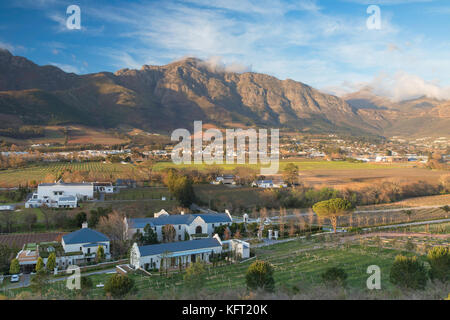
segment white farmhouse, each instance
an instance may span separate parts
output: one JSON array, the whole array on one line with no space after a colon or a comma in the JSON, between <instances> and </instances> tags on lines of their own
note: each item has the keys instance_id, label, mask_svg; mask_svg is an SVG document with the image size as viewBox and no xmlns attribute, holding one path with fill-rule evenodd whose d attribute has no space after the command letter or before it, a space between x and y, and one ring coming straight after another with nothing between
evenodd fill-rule
<instances>
[{"instance_id":1,"label":"white farmhouse","mask_svg":"<svg viewBox=\"0 0 450 320\"><path fill-rule=\"evenodd\" d=\"M199 261L209 261L211 254L220 254L222 250L222 246L218 238L207 238L195 240L158 244L143 246L138 246L135 242L130 253L130 266L135 269L159 269L163 263L168 268L181 266L186 266L190 263L193 263Z\"/></svg>"},{"instance_id":2,"label":"white farmhouse","mask_svg":"<svg viewBox=\"0 0 450 320\"><path fill-rule=\"evenodd\" d=\"M152 269L185 267L192 263L199 261L210 262L212 256L220 254L224 252L232 252L232 259L245 259L250 257L250 243L235 239L225 241L221 241L219 236L216 234L211 238L200 239L194 240L159 244L143 246L138 246L135 242L130 252L130 266L135 269L143 269L147 270Z\"/></svg>"},{"instance_id":3,"label":"white farmhouse","mask_svg":"<svg viewBox=\"0 0 450 320\"><path fill-rule=\"evenodd\" d=\"M61 243L66 257L67 256L73 257L70 259L72 263L82 262L89 262L96 257L97 250L101 246L103 247L106 259L109 259L110 255L110 239L103 234L95 230L93 230L87 227L87 223L83 223L82 229L76 231L63 236Z\"/></svg>"},{"instance_id":4,"label":"white farmhouse","mask_svg":"<svg viewBox=\"0 0 450 320\"><path fill-rule=\"evenodd\" d=\"M93 199L94 193L94 188L93 183L65 183L61 180L56 183L44 183L38 185L37 192L33 193L32 197L25 203L25 207L28 208L39 207L43 205L54 208L72 208L76 207L79 200L84 200Z\"/></svg>"}]
</instances>

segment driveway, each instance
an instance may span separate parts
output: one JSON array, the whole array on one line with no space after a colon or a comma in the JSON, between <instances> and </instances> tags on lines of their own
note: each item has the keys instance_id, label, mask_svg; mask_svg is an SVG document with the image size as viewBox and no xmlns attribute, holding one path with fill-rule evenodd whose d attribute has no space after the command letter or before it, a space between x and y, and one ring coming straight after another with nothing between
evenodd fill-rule
<instances>
[{"instance_id":1,"label":"driveway","mask_svg":"<svg viewBox=\"0 0 450 320\"><path fill-rule=\"evenodd\" d=\"M20 276L20 281L21 282L17 283L10 284L1 289L6 290L21 288L30 286L31 275L29 274L24 274ZM112 268L108 269L82 273L81 276L87 276L99 274L110 273L115 272L115 268ZM65 281L70 275L69 273L67 276L50 279L49 282L52 283L60 281ZM7 280L9 283L9 277L4 279L5 283Z\"/></svg>"},{"instance_id":2,"label":"driveway","mask_svg":"<svg viewBox=\"0 0 450 320\"><path fill-rule=\"evenodd\" d=\"M10 283L8 282L10 281L10 277L5 277L4 282L9 284L4 287L4 289L8 289L7 290L11 289L15 289L24 287L28 287L30 284L30 274L22 274L20 277L20 281L16 283Z\"/></svg>"}]
</instances>

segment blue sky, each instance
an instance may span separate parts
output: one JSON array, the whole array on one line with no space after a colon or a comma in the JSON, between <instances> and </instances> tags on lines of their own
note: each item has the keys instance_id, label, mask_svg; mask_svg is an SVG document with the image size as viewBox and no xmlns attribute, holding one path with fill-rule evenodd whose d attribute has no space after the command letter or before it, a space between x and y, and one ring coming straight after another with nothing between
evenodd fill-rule
<instances>
[{"instance_id":1,"label":"blue sky","mask_svg":"<svg viewBox=\"0 0 450 320\"><path fill-rule=\"evenodd\" d=\"M41 65L54 64L66 71L80 74L104 71L115 71L122 68L139 68L144 64L162 65L189 55L210 61L211 65L224 67L232 71L252 71L270 74L282 79L288 78L303 82L325 91L340 94L353 91L365 85L371 85L377 93L399 100L425 94L436 98L450 99L450 0L444 0L285 0L244 0L132 1L104 0L77 1L51 0L1 1L0 8L0 45L18 55L24 56ZM81 8L81 30L66 29L66 7L74 4ZM381 12L381 30L371 30L366 27L367 7L372 4L379 5Z\"/></svg>"}]
</instances>

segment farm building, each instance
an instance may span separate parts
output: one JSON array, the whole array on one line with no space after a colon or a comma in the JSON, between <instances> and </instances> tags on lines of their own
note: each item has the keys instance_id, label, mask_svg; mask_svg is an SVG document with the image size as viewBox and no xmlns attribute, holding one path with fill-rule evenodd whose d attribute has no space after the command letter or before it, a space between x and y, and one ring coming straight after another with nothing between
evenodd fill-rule
<instances>
[{"instance_id":1,"label":"farm building","mask_svg":"<svg viewBox=\"0 0 450 320\"><path fill-rule=\"evenodd\" d=\"M223 176L219 176L211 183L216 184L236 184L234 175L221 175Z\"/></svg>"},{"instance_id":2,"label":"farm building","mask_svg":"<svg viewBox=\"0 0 450 320\"><path fill-rule=\"evenodd\" d=\"M80 262L90 262L95 256L98 248L102 246L104 250L106 258L108 259L110 255L110 241L108 237L101 233L95 230L89 229L86 221L80 230L64 235L61 242L64 252L64 253L73 255L74 253L76 258L72 259L75 263L77 259L78 260L83 260Z\"/></svg>"},{"instance_id":3,"label":"farm building","mask_svg":"<svg viewBox=\"0 0 450 320\"><path fill-rule=\"evenodd\" d=\"M47 183L39 184L37 190L25 204L26 209L27 208L39 207L43 205L54 208L72 208L76 207L79 200L84 200L93 199L94 191L93 183L65 183L61 180L56 183Z\"/></svg>"},{"instance_id":4,"label":"farm building","mask_svg":"<svg viewBox=\"0 0 450 320\"><path fill-rule=\"evenodd\" d=\"M191 263L199 261L209 262L212 255L217 255L227 251L233 252L235 257L246 258L250 257L250 245L246 242L234 239L226 241L221 241L220 237L216 234L213 238L209 238L194 240L159 244L143 246L138 246L135 242L130 253L130 266L135 269L159 269L163 266L167 268L184 267Z\"/></svg>"},{"instance_id":5,"label":"farm building","mask_svg":"<svg viewBox=\"0 0 450 320\"><path fill-rule=\"evenodd\" d=\"M287 184L282 181L264 180L257 180L252 183L252 187L265 188L283 188L287 187Z\"/></svg>"},{"instance_id":6,"label":"farm building","mask_svg":"<svg viewBox=\"0 0 450 320\"><path fill-rule=\"evenodd\" d=\"M109 193L109 194L113 193L117 191L117 188L114 186L109 182L95 182L94 185L94 190L95 192L104 193Z\"/></svg>"},{"instance_id":7,"label":"farm building","mask_svg":"<svg viewBox=\"0 0 450 320\"><path fill-rule=\"evenodd\" d=\"M88 228L87 223L83 223L83 228L74 232L62 236L61 242L55 241L25 244L22 249L16 256L23 272L34 272L38 258L41 257L46 266L48 258L51 253L56 253L56 265L58 269L65 269L71 265L82 265L92 261L96 258L97 250L101 245L103 247L106 259L110 259L110 241L108 237L97 231Z\"/></svg>"},{"instance_id":8,"label":"farm building","mask_svg":"<svg viewBox=\"0 0 450 320\"><path fill-rule=\"evenodd\" d=\"M160 269L162 260L166 258L168 265L165 267L177 267L180 265L186 265L198 261L209 261L210 256L212 253L219 254L222 250L222 246L219 239L215 238L207 238L203 239L159 244L143 246L138 246L135 242L130 253L130 264L132 268L137 269L141 268L146 269Z\"/></svg>"},{"instance_id":9,"label":"farm building","mask_svg":"<svg viewBox=\"0 0 450 320\"><path fill-rule=\"evenodd\" d=\"M116 182L116 187L119 188L135 188L137 187L137 183L135 180L129 179L117 179Z\"/></svg>"},{"instance_id":10,"label":"farm building","mask_svg":"<svg viewBox=\"0 0 450 320\"><path fill-rule=\"evenodd\" d=\"M175 241L189 240L184 238L187 234L190 239L198 237L212 236L216 227L224 225L231 225L232 221L232 217L228 212L224 213L196 214L184 214L184 213L173 215L168 214L165 210L161 210L159 213L155 213L155 218L124 218L125 227L127 236L131 239L136 232L144 233L144 229L146 225L150 225L157 235L158 241L162 241L163 238L162 229L165 225L171 225L176 229Z\"/></svg>"}]
</instances>

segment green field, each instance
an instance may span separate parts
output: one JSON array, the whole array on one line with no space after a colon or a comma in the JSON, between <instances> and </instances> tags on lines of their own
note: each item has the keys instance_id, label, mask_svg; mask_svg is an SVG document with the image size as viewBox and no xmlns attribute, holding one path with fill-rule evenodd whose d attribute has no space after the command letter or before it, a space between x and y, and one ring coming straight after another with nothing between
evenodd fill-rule
<instances>
[{"instance_id":1,"label":"green field","mask_svg":"<svg viewBox=\"0 0 450 320\"><path fill-rule=\"evenodd\" d=\"M297 165L300 171L317 170L338 170L353 169L357 170L372 169L383 169L390 168L394 169L403 168L408 168L412 167L411 164L405 163L384 164L368 163L356 163L344 161L335 161L313 160L280 160L279 168L281 172L288 163L293 163ZM181 169L187 169L204 170L210 168L220 168L225 171L232 171L238 167L243 167L243 166L255 169L259 169L261 167L268 167L267 165L253 164L216 164L212 165L200 164L184 164L176 165L171 162L159 162L154 166L155 171L159 171L173 167Z\"/></svg>"}]
</instances>

